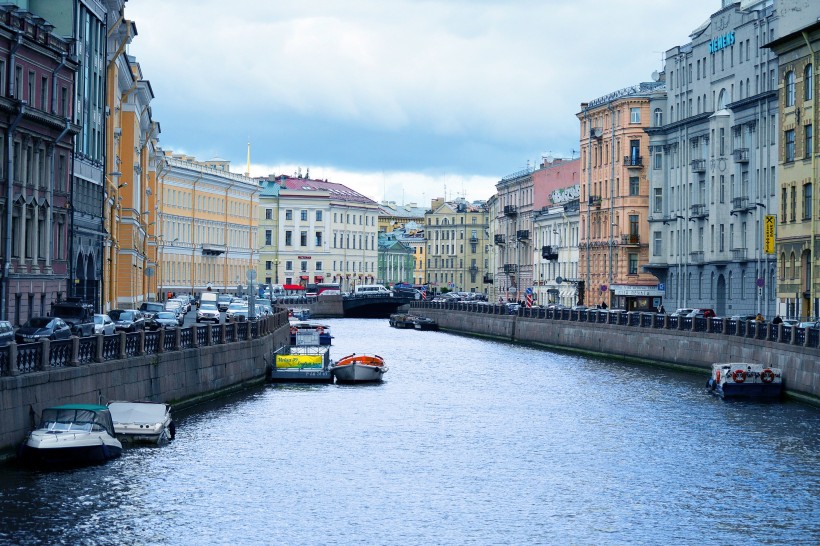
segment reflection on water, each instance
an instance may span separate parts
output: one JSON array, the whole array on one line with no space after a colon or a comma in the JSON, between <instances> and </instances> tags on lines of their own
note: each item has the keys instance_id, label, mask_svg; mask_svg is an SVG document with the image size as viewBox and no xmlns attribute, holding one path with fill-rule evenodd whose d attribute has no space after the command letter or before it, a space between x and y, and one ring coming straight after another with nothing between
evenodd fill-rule
<instances>
[{"instance_id":1,"label":"reflection on water","mask_svg":"<svg viewBox=\"0 0 820 546\"><path fill-rule=\"evenodd\" d=\"M706 372L699 376L438 333L389 329L386 320L349 319L330 321L335 336L332 357L372 351L384 356L390 369L381 385L276 385L255 389L177 414L177 440L161 448L127 448L122 458L102 466L51 473L4 467L0 473L0 542L10 544L411 544L638 543L820 543L820 426L820 410L795 403L773 404L725 403L705 393Z\"/></svg>"}]
</instances>

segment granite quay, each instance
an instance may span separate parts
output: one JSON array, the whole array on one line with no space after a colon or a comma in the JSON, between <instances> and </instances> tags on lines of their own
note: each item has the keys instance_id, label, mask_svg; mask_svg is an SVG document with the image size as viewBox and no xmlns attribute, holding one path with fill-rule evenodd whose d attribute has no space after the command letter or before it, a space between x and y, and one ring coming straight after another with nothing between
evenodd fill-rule
<instances>
[{"instance_id":1,"label":"granite quay","mask_svg":"<svg viewBox=\"0 0 820 546\"><path fill-rule=\"evenodd\" d=\"M215 325L202 325L149 332L120 333L57 341L44 340L36 343L18 345L14 343L0 349L0 410L4 418L0 421L0 457L9 455L31 429L37 417L45 407L70 403L106 402L113 400L146 400L170 403L182 407L255 383L263 383L274 350L289 343L289 328L286 310L279 310L269 317L255 321Z\"/></svg>"},{"instance_id":2,"label":"granite quay","mask_svg":"<svg viewBox=\"0 0 820 546\"><path fill-rule=\"evenodd\" d=\"M802 328L720 318L676 317L665 314L600 310L547 309L521 307L512 315L504 305L456 302L449 303L413 302L410 308L437 321L442 330L605 355L666 366L704 370L704 382L714 362L751 362L782 368L786 395L820 406L820 331L812 328Z\"/></svg>"}]
</instances>

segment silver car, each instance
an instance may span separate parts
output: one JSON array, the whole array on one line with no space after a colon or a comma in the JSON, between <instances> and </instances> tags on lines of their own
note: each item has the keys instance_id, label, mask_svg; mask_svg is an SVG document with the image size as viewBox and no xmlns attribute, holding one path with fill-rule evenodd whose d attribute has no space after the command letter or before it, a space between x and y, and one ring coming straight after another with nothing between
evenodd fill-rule
<instances>
[{"instance_id":1,"label":"silver car","mask_svg":"<svg viewBox=\"0 0 820 546\"><path fill-rule=\"evenodd\" d=\"M112 319L106 314L94 314L94 334L112 335L115 331L115 326Z\"/></svg>"}]
</instances>

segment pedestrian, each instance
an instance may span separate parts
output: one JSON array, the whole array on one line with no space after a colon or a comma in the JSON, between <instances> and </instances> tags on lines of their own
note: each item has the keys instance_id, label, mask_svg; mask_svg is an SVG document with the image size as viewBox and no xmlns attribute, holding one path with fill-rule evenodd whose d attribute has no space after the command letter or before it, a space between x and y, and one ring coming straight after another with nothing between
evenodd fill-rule
<instances>
[{"instance_id":1,"label":"pedestrian","mask_svg":"<svg viewBox=\"0 0 820 546\"><path fill-rule=\"evenodd\" d=\"M600 305L600 309L604 309L604 310L608 308L607 304L604 302L603 301Z\"/></svg>"},{"instance_id":2,"label":"pedestrian","mask_svg":"<svg viewBox=\"0 0 820 546\"><path fill-rule=\"evenodd\" d=\"M772 320L772 324L775 325L782 324L782 318L778 315Z\"/></svg>"},{"instance_id":3,"label":"pedestrian","mask_svg":"<svg viewBox=\"0 0 820 546\"><path fill-rule=\"evenodd\" d=\"M657 311L658 314L666 314L664 306L661 304Z\"/></svg>"},{"instance_id":4,"label":"pedestrian","mask_svg":"<svg viewBox=\"0 0 820 546\"><path fill-rule=\"evenodd\" d=\"M761 323L765 322L765 319L761 313L758 313L755 318L755 321L759 323Z\"/></svg>"}]
</instances>

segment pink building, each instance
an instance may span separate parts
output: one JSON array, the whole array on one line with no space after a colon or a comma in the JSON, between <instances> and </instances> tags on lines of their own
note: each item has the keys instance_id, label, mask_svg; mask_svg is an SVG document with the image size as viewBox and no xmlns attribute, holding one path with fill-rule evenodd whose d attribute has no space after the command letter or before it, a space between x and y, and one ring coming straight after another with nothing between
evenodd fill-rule
<instances>
[{"instance_id":1,"label":"pink building","mask_svg":"<svg viewBox=\"0 0 820 546\"><path fill-rule=\"evenodd\" d=\"M554 205L563 203L571 199L577 199L579 194L580 168L580 158L571 160L557 158L550 161L545 158L539 169L532 172L534 194L533 210L539 210Z\"/></svg>"}]
</instances>

